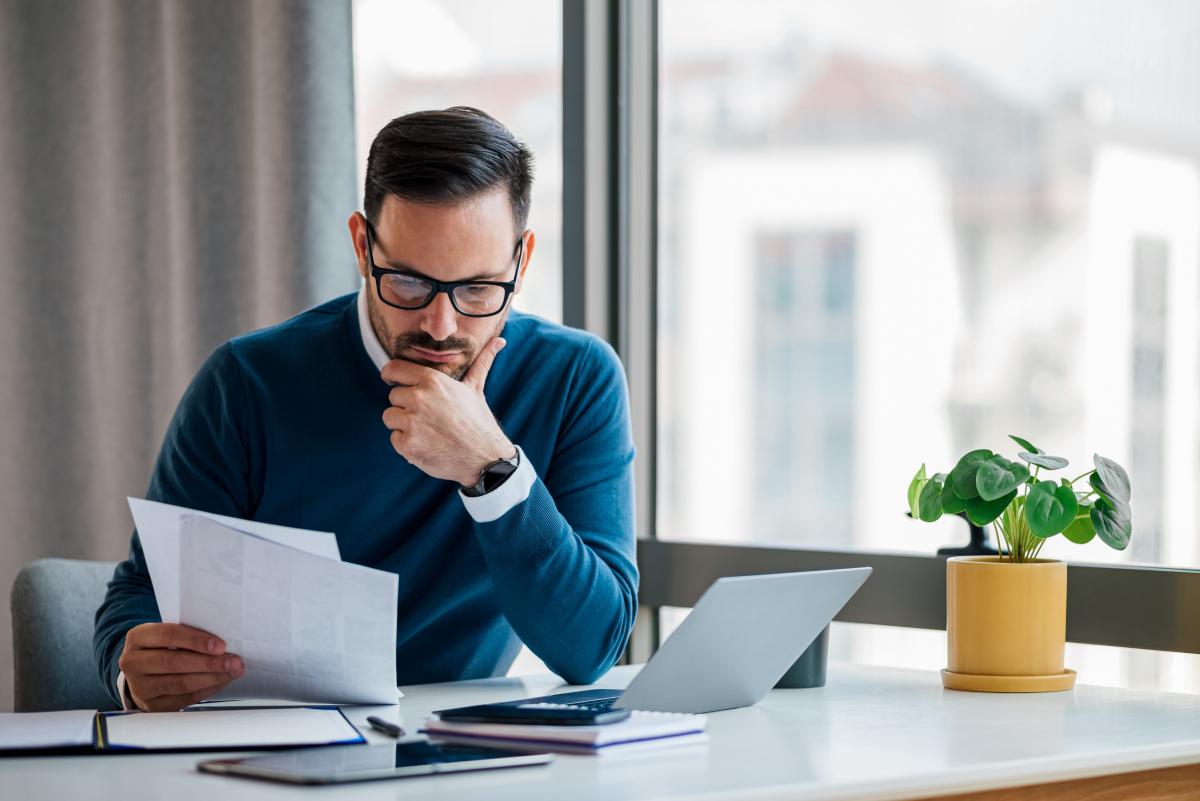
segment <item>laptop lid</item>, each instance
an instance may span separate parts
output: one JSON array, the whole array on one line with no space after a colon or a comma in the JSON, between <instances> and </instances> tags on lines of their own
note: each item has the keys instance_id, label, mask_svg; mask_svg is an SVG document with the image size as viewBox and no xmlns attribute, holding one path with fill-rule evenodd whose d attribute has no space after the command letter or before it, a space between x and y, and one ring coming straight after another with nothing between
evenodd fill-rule
<instances>
[{"instance_id":1,"label":"laptop lid","mask_svg":"<svg viewBox=\"0 0 1200 801\"><path fill-rule=\"evenodd\" d=\"M872 568L860 568L721 578L712 584L677 630L669 637L621 695L616 705L639 710L701 713L751 705L760 701L866 580Z\"/></svg>"}]
</instances>

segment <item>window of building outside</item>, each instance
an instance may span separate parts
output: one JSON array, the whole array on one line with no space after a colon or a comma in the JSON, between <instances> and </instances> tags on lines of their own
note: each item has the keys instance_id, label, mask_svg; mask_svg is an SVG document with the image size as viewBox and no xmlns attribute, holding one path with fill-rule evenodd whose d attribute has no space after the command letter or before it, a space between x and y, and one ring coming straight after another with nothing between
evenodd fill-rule
<instances>
[{"instance_id":1,"label":"window of building outside","mask_svg":"<svg viewBox=\"0 0 1200 801\"><path fill-rule=\"evenodd\" d=\"M946 472L965 451L983 446L1015 456L1014 433L1071 460L1071 477L1091 468L1093 451L1113 457L1132 474L1134 535L1126 552L1050 540L1045 557L1200 568L1200 331L1200 5L1178 0L1046 0L983 4L925 0L747 0L734 14L722 0L660 0L658 536L664 539L738 541L811 547L928 553L966 540L966 526L953 518L926 525L905 519L907 483L920 464ZM1068 660L1085 682L1200 690L1200 659L1070 644ZM943 668L945 633L837 624L831 644L835 658ZM681 610L666 611L664 632L680 620Z\"/></svg>"},{"instance_id":2,"label":"window of building outside","mask_svg":"<svg viewBox=\"0 0 1200 801\"><path fill-rule=\"evenodd\" d=\"M536 247L521 294L514 301L516 308L560 323L562 314L561 220L562 162L561 125L561 13L559 0L403 0L355 0L353 7L355 94L360 194L370 144L377 132L391 119L410 112L461 105L479 107L509 128L533 152L535 175L528 226L536 232ZM524 648L509 673L516 674L544 671L543 664Z\"/></svg>"}]
</instances>

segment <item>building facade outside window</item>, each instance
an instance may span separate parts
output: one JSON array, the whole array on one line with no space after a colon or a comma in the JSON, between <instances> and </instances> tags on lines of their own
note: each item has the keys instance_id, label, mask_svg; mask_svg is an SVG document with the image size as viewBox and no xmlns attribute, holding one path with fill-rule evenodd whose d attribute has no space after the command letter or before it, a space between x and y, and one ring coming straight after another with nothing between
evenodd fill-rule
<instances>
[{"instance_id":1,"label":"building facade outside window","mask_svg":"<svg viewBox=\"0 0 1200 801\"><path fill-rule=\"evenodd\" d=\"M1159 0L1134 8L1116 0L961 4L924 0L789 3L751 0L733 15L717 0L660 0L658 537L926 553L967 540L965 525L953 518L926 525L904 519L906 483L919 465L946 472L960 453L983 446L1016 454L1007 436L1017 433L1072 461L1073 476L1090 468L1093 451L1113 457L1132 472L1135 532L1127 552L1051 540L1046 557L1200 568L1200 282L1200 24L1200 6ZM1197 658L1126 653L1071 645L1082 680L1200 690ZM940 668L945 653L942 633L842 626L840 656ZM720 491L714 491L713 453L720 455Z\"/></svg>"}]
</instances>

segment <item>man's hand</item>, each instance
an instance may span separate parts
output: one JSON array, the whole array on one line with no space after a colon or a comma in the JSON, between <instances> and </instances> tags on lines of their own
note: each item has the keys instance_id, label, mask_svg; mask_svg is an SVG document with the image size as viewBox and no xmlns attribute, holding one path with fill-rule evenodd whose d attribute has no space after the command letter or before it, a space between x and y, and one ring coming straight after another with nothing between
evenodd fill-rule
<instances>
[{"instance_id":1,"label":"man's hand","mask_svg":"<svg viewBox=\"0 0 1200 801\"><path fill-rule=\"evenodd\" d=\"M430 476L455 481L464 487L475 484L482 469L498 459L512 457L517 449L501 430L484 397L485 382L496 355L506 345L503 339L495 337L486 344L460 382L435 369L403 360L391 360L380 373L384 381L394 386L389 395L391 406L383 413L383 421L391 431L391 443L394 449L409 462Z\"/></svg>"},{"instance_id":2,"label":"man's hand","mask_svg":"<svg viewBox=\"0 0 1200 801\"><path fill-rule=\"evenodd\" d=\"M176 711L207 698L244 673L244 666L239 656L225 653L225 643L219 638L202 630L179 624L150 623L137 626L127 632L124 649L118 662L131 697L141 711Z\"/></svg>"}]
</instances>

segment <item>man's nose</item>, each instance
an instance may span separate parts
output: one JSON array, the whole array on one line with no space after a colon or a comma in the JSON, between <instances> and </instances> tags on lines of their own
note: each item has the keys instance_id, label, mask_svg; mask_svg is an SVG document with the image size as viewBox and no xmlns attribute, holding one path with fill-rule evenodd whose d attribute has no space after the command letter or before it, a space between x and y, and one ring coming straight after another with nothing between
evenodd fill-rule
<instances>
[{"instance_id":1,"label":"man's nose","mask_svg":"<svg viewBox=\"0 0 1200 801\"><path fill-rule=\"evenodd\" d=\"M432 302L422 310L421 330L436 340L441 341L447 339L457 331L457 313L447 293L438 293Z\"/></svg>"}]
</instances>

